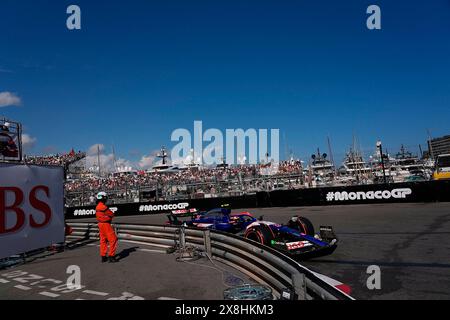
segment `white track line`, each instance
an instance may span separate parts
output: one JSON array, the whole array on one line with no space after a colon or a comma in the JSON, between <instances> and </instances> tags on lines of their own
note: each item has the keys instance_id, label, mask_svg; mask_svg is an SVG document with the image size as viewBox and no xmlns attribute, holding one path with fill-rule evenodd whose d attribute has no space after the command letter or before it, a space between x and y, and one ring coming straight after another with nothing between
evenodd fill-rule
<instances>
[{"instance_id":1,"label":"white track line","mask_svg":"<svg viewBox=\"0 0 450 320\"><path fill-rule=\"evenodd\" d=\"M45 296L53 298L59 297L61 295L53 293L44 291L45 292L41 292L38 294Z\"/></svg>"},{"instance_id":2,"label":"white track line","mask_svg":"<svg viewBox=\"0 0 450 320\"><path fill-rule=\"evenodd\" d=\"M166 253L166 251L154 249L138 249L136 250L146 252L159 253Z\"/></svg>"},{"instance_id":3,"label":"white track line","mask_svg":"<svg viewBox=\"0 0 450 320\"><path fill-rule=\"evenodd\" d=\"M17 285L15 286L14 287L21 290L31 290L31 288L26 286L20 285Z\"/></svg>"},{"instance_id":4,"label":"white track line","mask_svg":"<svg viewBox=\"0 0 450 320\"><path fill-rule=\"evenodd\" d=\"M86 291L82 291L85 293L94 295L103 296L107 296L109 293L95 291L89 290L84 290Z\"/></svg>"},{"instance_id":5,"label":"white track line","mask_svg":"<svg viewBox=\"0 0 450 320\"><path fill-rule=\"evenodd\" d=\"M0 277L0 283L9 283L10 281L5 279L1 279Z\"/></svg>"}]
</instances>

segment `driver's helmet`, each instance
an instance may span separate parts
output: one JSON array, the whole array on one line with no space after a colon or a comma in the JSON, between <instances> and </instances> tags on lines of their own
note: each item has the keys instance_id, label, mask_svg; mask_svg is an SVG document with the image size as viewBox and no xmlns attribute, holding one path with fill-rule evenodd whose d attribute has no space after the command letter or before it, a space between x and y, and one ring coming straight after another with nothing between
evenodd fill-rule
<instances>
[{"instance_id":1,"label":"driver's helmet","mask_svg":"<svg viewBox=\"0 0 450 320\"><path fill-rule=\"evenodd\" d=\"M234 224L239 222L239 216L230 216L230 223Z\"/></svg>"},{"instance_id":2,"label":"driver's helmet","mask_svg":"<svg viewBox=\"0 0 450 320\"><path fill-rule=\"evenodd\" d=\"M96 197L97 200L102 201L106 201L108 197L106 193L107 192L102 192L104 191L100 192L99 192Z\"/></svg>"}]
</instances>

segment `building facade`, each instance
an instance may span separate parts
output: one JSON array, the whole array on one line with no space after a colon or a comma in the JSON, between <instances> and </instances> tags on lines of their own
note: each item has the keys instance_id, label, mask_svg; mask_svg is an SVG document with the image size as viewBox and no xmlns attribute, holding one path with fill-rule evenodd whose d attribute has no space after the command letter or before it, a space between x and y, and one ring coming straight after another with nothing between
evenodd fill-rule
<instances>
[{"instance_id":1,"label":"building facade","mask_svg":"<svg viewBox=\"0 0 450 320\"><path fill-rule=\"evenodd\" d=\"M428 143L428 147L430 154L436 157L441 154L450 154L450 135L447 135L439 138L431 139Z\"/></svg>"}]
</instances>

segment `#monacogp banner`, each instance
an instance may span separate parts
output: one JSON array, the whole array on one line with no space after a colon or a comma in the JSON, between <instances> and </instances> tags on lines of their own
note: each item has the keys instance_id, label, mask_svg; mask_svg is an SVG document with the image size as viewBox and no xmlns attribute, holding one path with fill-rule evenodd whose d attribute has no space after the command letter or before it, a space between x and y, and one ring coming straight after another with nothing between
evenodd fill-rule
<instances>
[{"instance_id":1,"label":"#monacogp banner","mask_svg":"<svg viewBox=\"0 0 450 320\"><path fill-rule=\"evenodd\" d=\"M21 164L12 164L0 163L0 259L14 255L45 247L55 243L64 242L64 212L63 167L30 166Z\"/></svg>"}]
</instances>

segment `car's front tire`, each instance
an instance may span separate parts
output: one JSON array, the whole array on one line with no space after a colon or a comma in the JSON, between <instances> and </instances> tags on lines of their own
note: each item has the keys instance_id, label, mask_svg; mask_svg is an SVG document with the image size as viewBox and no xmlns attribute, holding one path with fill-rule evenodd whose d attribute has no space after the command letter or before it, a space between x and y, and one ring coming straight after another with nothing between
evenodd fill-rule
<instances>
[{"instance_id":1,"label":"car's front tire","mask_svg":"<svg viewBox=\"0 0 450 320\"><path fill-rule=\"evenodd\" d=\"M275 238L269 226L263 225L258 225L260 226L255 226L247 229L244 235L245 238L258 242L264 245L270 245L271 241Z\"/></svg>"},{"instance_id":2,"label":"car's front tire","mask_svg":"<svg viewBox=\"0 0 450 320\"><path fill-rule=\"evenodd\" d=\"M315 234L314 226L310 220L304 217L296 217L296 221L290 220L288 224L288 227L297 230L302 233L310 236L314 236Z\"/></svg>"}]
</instances>

